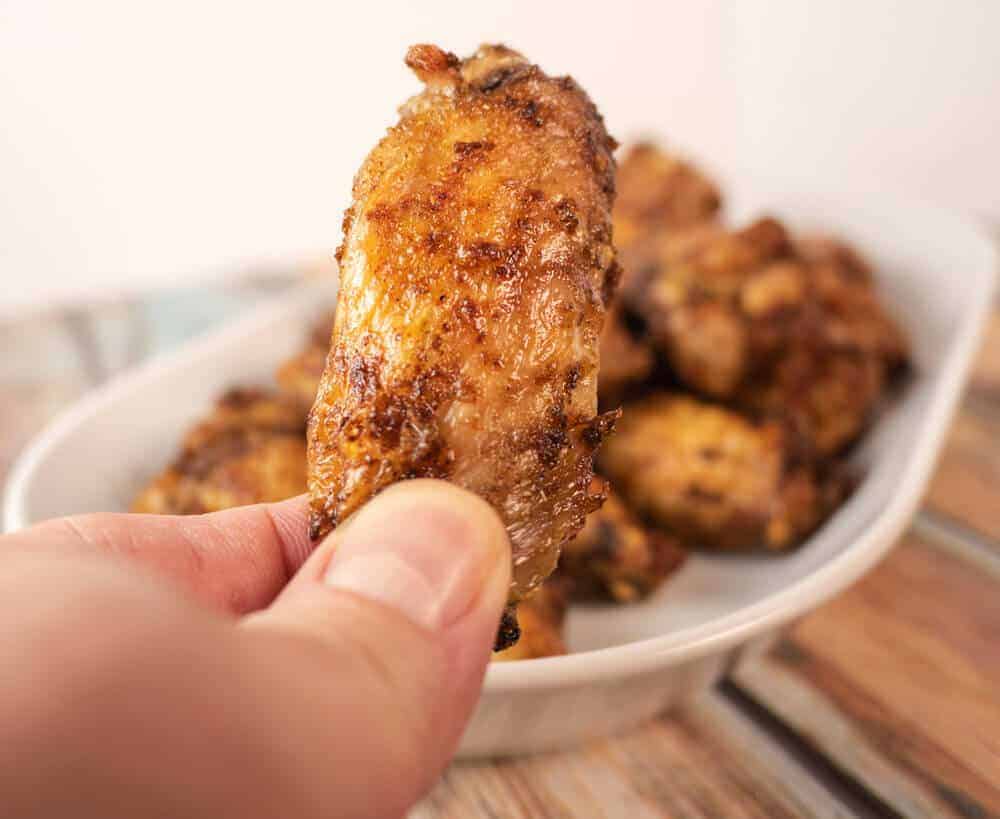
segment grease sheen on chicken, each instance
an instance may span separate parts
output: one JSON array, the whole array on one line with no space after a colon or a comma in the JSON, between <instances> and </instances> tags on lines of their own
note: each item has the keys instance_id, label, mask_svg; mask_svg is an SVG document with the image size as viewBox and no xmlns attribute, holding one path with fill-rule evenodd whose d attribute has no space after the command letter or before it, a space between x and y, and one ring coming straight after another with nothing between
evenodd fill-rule
<instances>
[{"instance_id":1,"label":"grease sheen on chicken","mask_svg":"<svg viewBox=\"0 0 1000 819\"><path fill-rule=\"evenodd\" d=\"M609 222L614 186L613 144L594 105L570 77L551 78L505 46L485 46L464 62L433 46L412 46L405 60L427 87L402 107L401 118L366 159L354 182L354 200L344 219L344 240L339 252L341 282L331 348L309 423L309 480L314 538L329 532L377 492L395 481L422 476L448 479L481 495L497 509L510 535L513 552L512 604L530 593L555 567L560 545L575 535L602 498L589 493L594 451L613 423L614 415L596 415L598 346L606 302L618 277Z\"/></svg>"}]
</instances>

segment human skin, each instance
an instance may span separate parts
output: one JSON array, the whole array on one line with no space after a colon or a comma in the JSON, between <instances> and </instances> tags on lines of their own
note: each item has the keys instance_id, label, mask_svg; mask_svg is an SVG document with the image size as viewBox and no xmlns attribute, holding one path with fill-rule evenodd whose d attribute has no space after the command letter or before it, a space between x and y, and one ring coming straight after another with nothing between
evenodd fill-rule
<instances>
[{"instance_id":1,"label":"human skin","mask_svg":"<svg viewBox=\"0 0 1000 819\"><path fill-rule=\"evenodd\" d=\"M509 540L495 512L481 499L450 484L420 479L384 490L310 554L306 498L201 516L95 515L58 520L0 538L0 595L4 601L0 641L0 802L12 817L138 817L399 817L433 785L452 755L479 691L510 580Z\"/></svg>"}]
</instances>

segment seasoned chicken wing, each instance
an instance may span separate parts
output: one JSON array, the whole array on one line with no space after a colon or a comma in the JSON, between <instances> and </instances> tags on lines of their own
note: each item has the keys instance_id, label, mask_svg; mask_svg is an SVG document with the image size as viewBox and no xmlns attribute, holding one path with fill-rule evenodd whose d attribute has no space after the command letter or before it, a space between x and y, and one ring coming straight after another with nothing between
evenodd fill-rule
<instances>
[{"instance_id":1,"label":"seasoned chicken wing","mask_svg":"<svg viewBox=\"0 0 1000 819\"><path fill-rule=\"evenodd\" d=\"M879 359L890 372L905 366L908 358L908 343L902 330L887 312L877 293L871 267L855 248L832 237L810 236L795 243L797 252L810 268L810 277L822 316L818 329L822 346L832 350L855 353Z\"/></svg>"},{"instance_id":2,"label":"seasoned chicken wing","mask_svg":"<svg viewBox=\"0 0 1000 819\"><path fill-rule=\"evenodd\" d=\"M618 430L602 452L601 467L628 506L651 522L697 546L727 549L762 547L774 550L789 547L811 531L839 501L842 483L819 475L813 466L799 462L786 427L776 422L755 423L732 411L683 396L661 393L626 408Z\"/></svg>"},{"instance_id":3,"label":"seasoned chicken wing","mask_svg":"<svg viewBox=\"0 0 1000 819\"><path fill-rule=\"evenodd\" d=\"M687 555L677 539L658 530L644 527L612 491L601 508L591 514L579 535L563 547L558 572L571 580L574 597L584 598L601 597L624 603L633 602L647 596L659 587L668 576L681 566Z\"/></svg>"},{"instance_id":4,"label":"seasoned chicken wing","mask_svg":"<svg viewBox=\"0 0 1000 819\"><path fill-rule=\"evenodd\" d=\"M302 408L266 391L255 389L234 389L226 393L217 403L210 415L190 430L183 440L181 452L171 465L142 491L132 504L132 511L165 514L200 514L248 504L283 500L306 491L305 413Z\"/></svg>"},{"instance_id":5,"label":"seasoned chicken wing","mask_svg":"<svg viewBox=\"0 0 1000 819\"><path fill-rule=\"evenodd\" d=\"M576 534L601 499L588 494L594 453L615 417L596 415L598 348L605 306L618 277L609 219L614 186L613 143L594 105L570 77L550 78L517 53L501 46L485 46L466 61L427 45L411 47L405 61L425 83L425 90L402 106L400 120L367 157L354 182L354 200L344 219L340 290L330 353L309 422L309 480L314 538L329 532L378 491L395 481L422 476L448 479L481 495L496 508L507 527L513 548L512 603L528 595L555 567L560 545Z\"/></svg>"},{"instance_id":6,"label":"seasoned chicken wing","mask_svg":"<svg viewBox=\"0 0 1000 819\"><path fill-rule=\"evenodd\" d=\"M652 341L684 383L709 396L728 400L780 350L804 332L810 299L807 268L793 254L786 230L775 220L762 219L739 231L707 233L679 254L654 236L630 252L629 263L634 269L623 295L628 306L644 319Z\"/></svg>"},{"instance_id":7,"label":"seasoned chicken wing","mask_svg":"<svg viewBox=\"0 0 1000 819\"><path fill-rule=\"evenodd\" d=\"M736 231L726 231L710 218L699 222L673 217L684 229L671 222L670 213L711 213L672 201L686 186L670 185L650 169L675 167L676 161L645 145L630 154L619 175L620 196L616 211L616 237L622 237L622 225L630 225L630 240L619 248L624 271L620 312L639 321L645 331L634 339L639 346L650 344L668 365L668 374L678 385L758 416L783 421L811 456L825 460L840 453L859 436L884 392L889 377L907 363L907 341L878 298L870 266L852 247L830 237L793 238L779 221L764 218ZM628 373L623 357L610 372L608 394L622 394L620 371ZM637 171L646 169L647 179L660 182L642 181ZM632 356L636 366L647 366L639 356Z\"/></svg>"},{"instance_id":8,"label":"seasoned chicken wing","mask_svg":"<svg viewBox=\"0 0 1000 819\"><path fill-rule=\"evenodd\" d=\"M820 458L834 457L859 437L876 408L892 375L904 367L909 356L905 336L883 307L877 295L869 266L852 248L836 240L814 238L797 242L797 253L807 267L810 292L810 318L803 336L780 350L771 365L737 391L736 404L758 414L783 419L809 447L813 455Z\"/></svg>"},{"instance_id":9,"label":"seasoned chicken wing","mask_svg":"<svg viewBox=\"0 0 1000 819\"><path fill-rule=\"evenodd\" d=\"M788 349L767 372L763 373L742 388L736 398L741 408L756 415L783 422L795 435L809 457L823 460L838 455L862 433L883 392L886 381L886 367L877 357L811 345L803 345Z\"/></svg>"}]
</instances>

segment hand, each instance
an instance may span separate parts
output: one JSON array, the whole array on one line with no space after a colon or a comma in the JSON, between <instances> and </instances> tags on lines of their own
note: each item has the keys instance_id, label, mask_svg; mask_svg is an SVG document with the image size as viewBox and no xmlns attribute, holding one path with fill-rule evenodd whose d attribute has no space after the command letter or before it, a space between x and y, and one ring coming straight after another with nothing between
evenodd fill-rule
<instances>
[{"instance_id":1,"label":"hand","mask_svg":"<svg viewBox=\"0 0 1000 819\"><path fill-rule=\"evenodd\" d=\"M0 538L0 797L4 815L23 817L353 817L399 817L429 789L448 763L477 698L509 583L509 548L506 534L494 510L472 494L437 481L408 481L384 491L310 554L304 498L189 518L136 515L93 515L57 520Z\"/></svg>"}]
</instances>

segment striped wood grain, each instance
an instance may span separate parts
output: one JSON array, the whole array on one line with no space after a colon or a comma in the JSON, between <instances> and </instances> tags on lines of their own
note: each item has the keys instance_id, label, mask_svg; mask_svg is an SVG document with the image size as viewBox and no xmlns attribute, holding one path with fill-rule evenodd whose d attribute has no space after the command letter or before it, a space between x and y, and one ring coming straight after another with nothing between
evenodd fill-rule
<instances>
[{"instance_id":1,"label":"striped wood grain","mask_svg":"<svg viewBox=\"0 0 1000 819\"><path fill-rule=\"evenodd\" d=\"M796 625L771 653L739 666L733 681L806 743L900 814L909 817L1000 817L1000 602L1000 579L977 561L970 561L911 534L882 564L852 588Z\"/></svg>"}]
</instances>

